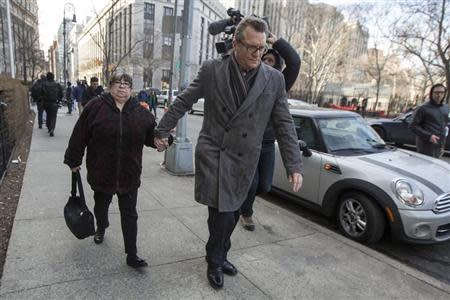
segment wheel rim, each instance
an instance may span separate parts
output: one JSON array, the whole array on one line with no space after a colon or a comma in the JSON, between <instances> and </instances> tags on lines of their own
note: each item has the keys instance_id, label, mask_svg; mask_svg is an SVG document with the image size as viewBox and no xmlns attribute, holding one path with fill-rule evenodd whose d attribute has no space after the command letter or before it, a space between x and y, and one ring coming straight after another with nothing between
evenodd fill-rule
<instances>
[{"instance_id":1,"label":"wheel rim","mask_svg":"<svg viewBox=\"0 0 450 300\"><path fill-rule=\"evenodd\" d=\"M339 213L339 220L343 229L346 233L352 237L359 237L363 235L366 231L367 227L367 217L364 208L360 202L354 199L347 199L342 202Z\"/></svg>"}]
</instances>

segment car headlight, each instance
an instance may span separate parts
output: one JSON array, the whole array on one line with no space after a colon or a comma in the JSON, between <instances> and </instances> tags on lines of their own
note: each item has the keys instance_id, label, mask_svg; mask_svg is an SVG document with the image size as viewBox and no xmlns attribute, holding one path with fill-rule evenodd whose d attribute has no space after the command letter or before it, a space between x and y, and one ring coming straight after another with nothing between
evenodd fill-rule
<instances>
[{"instance_id":1,"label":"car headlight","mask_svg":"<svg viewBox=\"0 0 450 300\"><path fill-rule=\"evenodd\" d=\"M412 207L418 207L424 204L424 196L422 191L414 184L404 179L399 179L394 182L393 187L394 192L399 200L400 200L405 204Z\"/></svg>"}]
</instances>

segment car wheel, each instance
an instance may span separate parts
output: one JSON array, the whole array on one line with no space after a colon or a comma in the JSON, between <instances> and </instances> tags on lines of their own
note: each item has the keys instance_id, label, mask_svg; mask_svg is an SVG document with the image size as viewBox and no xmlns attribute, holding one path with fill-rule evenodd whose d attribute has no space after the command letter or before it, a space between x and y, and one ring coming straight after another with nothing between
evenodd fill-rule
<instances>
[{"instance_id":1,"label":"car wheel","mask_svg":"<svg viewBox=\"0 0 450 300\"><path fill-rule=\"evenodd\" d=\"M370 244L379 241L384 234L385 220L381 210L372 200L362 193L355 192L351 192L343 195L340 200L337 210L337 220L339 228L344 235L356 241Z\"/></svg>"},{"instance_id":2,"label":"car wheel","mask_svg":"<svg viewBox=\"0 0 450 300\"><path fill-rule=\"evenodd\" d=\"M372 128L377 132L377 133L380 137L381 139L385 140L386 136L386 134L383 128L379 127L380 126L376 126Z\"/></svg>"}]
</instances>

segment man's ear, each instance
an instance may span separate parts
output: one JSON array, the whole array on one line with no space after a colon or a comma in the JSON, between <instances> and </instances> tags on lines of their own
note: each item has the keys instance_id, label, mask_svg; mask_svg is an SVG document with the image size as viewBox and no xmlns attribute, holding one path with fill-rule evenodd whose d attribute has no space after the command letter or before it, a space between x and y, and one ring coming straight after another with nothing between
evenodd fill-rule
<instances>
[{"instance_id":1,"label":"man's ear","mask_svg":"<svg viewBox=\"0 0 450 300\"><path fill-rule=\"evenodd\" d=\"M233 47L235 50L237 43L236 39L233 39L232 42Z\"/></svg>"}]
</instances>

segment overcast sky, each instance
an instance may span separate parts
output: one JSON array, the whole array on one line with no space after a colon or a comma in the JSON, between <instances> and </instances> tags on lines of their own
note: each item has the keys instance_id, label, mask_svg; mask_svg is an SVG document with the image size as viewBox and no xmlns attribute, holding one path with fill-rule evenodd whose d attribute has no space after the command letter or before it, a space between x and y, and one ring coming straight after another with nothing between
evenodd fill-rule
<instances>
[{"instance_id":1,"label":"overcast sky","mask_svg":"<svg viewBox=\"0 0 450 300\"><path fill-rule=\"evenodd\" d=\"M98 13L110 0L72 0L68 1L58 0L37 0L39 8L39 28L41 48L46 52L57 34L58 28L63 20L64 8L64 3L71 2L75 7L75 11L78 23L81 23L87 16L94 15L94 7ZM219 0L228 8L234 4L234 0ZM72 18L73 13L70 6L68 4L66 12L66 18Z\"/></svg>"}]
</instances>

